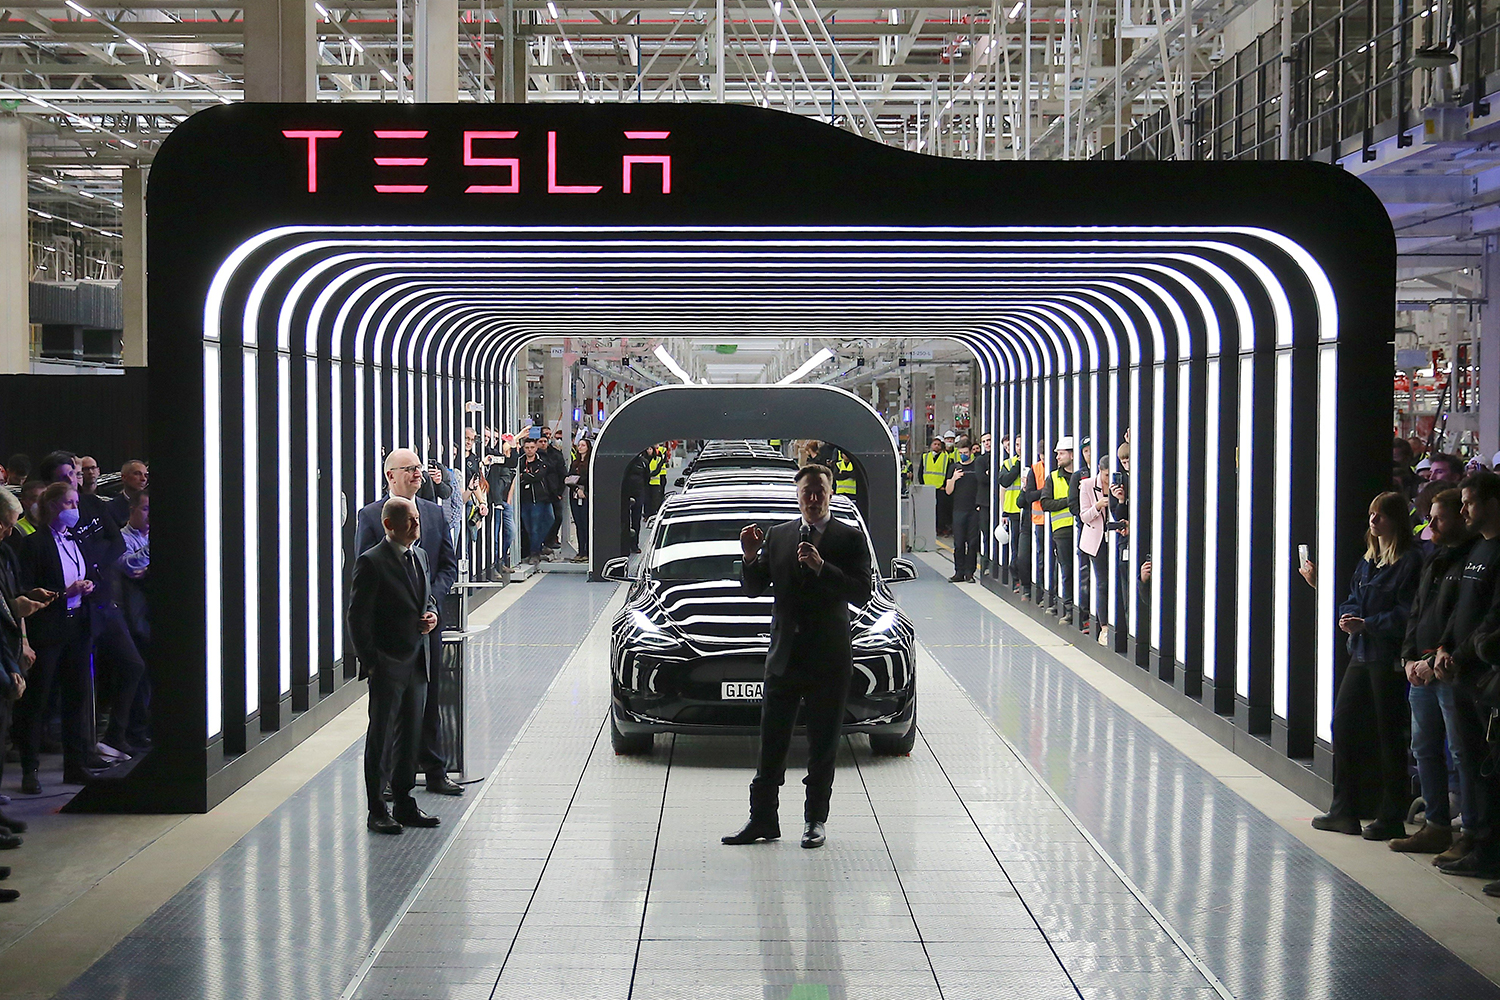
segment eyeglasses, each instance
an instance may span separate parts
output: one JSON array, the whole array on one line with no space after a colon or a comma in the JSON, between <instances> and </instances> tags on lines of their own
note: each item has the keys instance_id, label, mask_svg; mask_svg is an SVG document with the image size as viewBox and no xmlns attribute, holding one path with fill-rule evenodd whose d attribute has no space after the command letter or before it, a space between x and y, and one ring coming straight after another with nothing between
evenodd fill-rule
<instances>
[{"instance_id":1,"label":"eyeglasses","mask_svg":"<svg viewBox=\"0 0 1500 1000\"><path fill-rule=\"evenodd\" d=\"M420 473L423 467L419 465L411 465L407 466L398 467L393 471L398 471L410 473Z\"/></svg>"}]
</instances>

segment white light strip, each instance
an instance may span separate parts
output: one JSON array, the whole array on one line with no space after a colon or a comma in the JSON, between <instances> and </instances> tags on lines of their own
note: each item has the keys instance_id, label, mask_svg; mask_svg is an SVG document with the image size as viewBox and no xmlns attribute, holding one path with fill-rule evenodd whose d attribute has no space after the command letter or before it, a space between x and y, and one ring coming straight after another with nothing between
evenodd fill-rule
<instances>
[{"instance_id":1,"label":"white light strip","mask_svg":"<svg viewBox=\"0 0 1500 1000\"><path fill-rule=\"evenodd\" d=\"M834 357L833 352L827 348L822 348L792 373L778 381L779 386L795 383L821 365Z\"/></svg>"},{"instance_id":2,"label":"white light strip","mask_svg":"<svg viewBox=\"0 0 1500 1000\"><path fill-rule=\"evenodd\" d=\"M222 589L222 538L223 522L221 502L222 466L222 429L220 407L220 346L216 343L204 343L204 437L203 441L205 618L204 626L206 686L205 700L207 740L212 740L223 731L222 679L224 655Z\"/></svg>"},{"instance_id":3,"label":"white light strip","mask_svg":"<svg viewBox=\"0 0 1500 1000\"><path fill-rule=\"evenodd\" d=\"M693 384L693 379L678 363L666 349L663 345L657 345L654 350L654 354L671 373L686 384Z\"/></svg>"},{"instance_id":4,"label":"white light strip","mask_svg":"<svg viewBox=\"0 0 1500 1000\"><path fill-rule=\"evenodd\" d=\"M285 697L290 691L292 645L291 572L291 542L294 507L299 509L308 502L307 494L296 498L283 489L277 508L279 535L278 542L279 564L278 568L279 610L278 690ZM290 399L291 395L290 359L285 353L277 355L277 392L278 448L273 467L279 476L289 473L292 460ZM308 487L315 490L315 481Z\"/></svg>"},{"instance_id":5,"label":"white light strip","mask_svg":"<svg viewBox=\"0 0 1500 1000\"><path fill-rule=\"evenodd\" d=\"M1337 599L1336 582L1326 572L1333 568L1337 529L1333 513L1337 499L1336 492L1339 480L1337 419L1338 391L1338 346L1327 344L1319 349L1318 392L1319 396L1317 508L1319 512L1316 546L1312 557L1316 565L1324 567L1326 584L1317 588L1316 597L1318 627L1315 699L1315 737L1332 744L1331 728L1334 697L1334 672L1336 632L1326 625L1334 621Z\"/></svg>"},{"instance_id":6,"label":"white light strip","mask_svg":"<svg viewBox=\"0 0 1500 1000\"><path fill-rule=\"evenodd\" d=\"M1264 484L1274 490L1273 501L1274 520L1272 555L1273 614L1272 619L1272 711L1281 720L1287 719L1290 676L1290 585L1292 544L1290 523L1291 515L1291 455L1293 448L1291 421L1293 375L1291 351L1285 350L1276 355L1275 438L1274 445L1278 465L1272 483Z\"/></svg>"},{"instance_id":7,"label":"white light strip","mask_svg":"<svg viewBox=\"0 0 1500 1000\"><path fill-rule=\"evenodd\" d=\"M256 351L243 349L243 442L242 463L245 513L244 522L244 567L243 592L244 607L245 719L259 710L260 627L259 546L259 472L258 413Z\"/></svg>"},{"instance_id":8,"label":"white light strip","mask_svg":"<svg viewBox=\"0 0 1500 1000\"><path fill-rule=\"evenodd\" d=\"M1208 358L1206 384L1204 472L1205 479L1203 536L1205 541L1204 555L1203 590L1202 674L1206 680L1213 681L1217 676L1216 652L1218 631L1220 627L1218 550L1219 546L1219 493L1224 472L1221 468L1219 449L1221 390L1220 383L1222 362L1218 356Z\"/></svg>"},{"instance_id":9,"label":"white light strip","mask_svg":"<svg viewBox=\"0 0 1500 1000\"><path fill-rule=\"evenodd\" d=\"M1250 621L1252 560L1248 557L1252 551L1251 531L1255 496L1253 491L1254 451L1254 362L1252 357L1241 355L1238 360L1239 371L1238 432L1239 445L1236 463L1236 504L1237 508L1236 557L1236 641L1235 690L1238 696L1249 700L1250 649L1252 625Z\"/></svg>"}]
</instances>

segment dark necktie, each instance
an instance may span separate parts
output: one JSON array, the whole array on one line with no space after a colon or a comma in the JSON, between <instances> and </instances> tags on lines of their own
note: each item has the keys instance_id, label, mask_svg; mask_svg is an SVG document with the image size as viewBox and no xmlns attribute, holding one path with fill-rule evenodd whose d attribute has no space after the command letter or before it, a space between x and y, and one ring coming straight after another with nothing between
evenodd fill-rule
<instances>
[{"instance_id":1,"label":"dark necktie","mask_svg":"<svg viewBox=\"0 0 1500 1000\"><path fill-rule=\"evenodd\" d=\"M414 549L408 549L406 553L406 565L408 577L414 593L420 597L422 593L422 579L420 571L415 555Z\"/></svg>"}]
</instances>

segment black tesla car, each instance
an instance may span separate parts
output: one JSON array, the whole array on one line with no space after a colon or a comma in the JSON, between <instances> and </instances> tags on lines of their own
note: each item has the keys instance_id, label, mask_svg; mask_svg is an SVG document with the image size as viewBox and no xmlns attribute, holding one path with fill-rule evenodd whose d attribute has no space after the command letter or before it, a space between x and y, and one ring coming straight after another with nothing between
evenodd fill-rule
<instances>
[{"instance_id":1,"label":"black tesla car","mask_svg":"<svg viewBox=\"0 0 1500 1000\"><path fill-rule=\"evenodd\" d=\"M751 521L766 527L798 517L795 489L789 484L697 487L669 497L659 513L633 578L626 558L611 560L604 568L605 578L631 582L626 603L611 626L612 699L611 728L613 748L620 753L646 753L656 732L699 734L758 732L765 657L769 646L772 597L751 598L741 590L739 531ZM850 609L855 671L844 719L844 731L866 733L876 754L909 754L915 738L914 630L877 570L869 603ZM831 501L831 514L870 538L856 507L841 495ZM916 575L910 562L896 559L893 581Z\"/></svg>"}]
</instances>

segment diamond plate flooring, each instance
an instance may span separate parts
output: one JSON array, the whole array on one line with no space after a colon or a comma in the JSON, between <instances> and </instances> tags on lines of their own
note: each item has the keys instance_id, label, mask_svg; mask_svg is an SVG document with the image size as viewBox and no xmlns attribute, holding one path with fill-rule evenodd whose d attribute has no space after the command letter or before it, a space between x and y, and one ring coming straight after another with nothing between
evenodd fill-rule
<instances>
[{"instance_id":1,"label":"diamond plate flooring","mask_svg":"<svg viewBox=\"0 0 1500 1000\"><path fill-rule=\"evenodd\" d=\"M73 1000L98 1000L103 997L137 1000L235 1000L337 997L360 967L415 884L453 834L454 825L479 791L473 785L461 799L418 793L422 806L443 818L442 828L407 831L402 837L378 837L365 831L361 739L314 777L195 880L56 996ZM615 589L559 577L543 577L484 632L469 639L466 767L471 777L490 773L599 615Z\"/></svg>"},{"instance_id":2,"label":"diamond plate flooring","mask_svg":"<svg viewBox=\"0 0 1500 1000\"><path fill-rule=\"evenodd\" d=\"M548 576L504 615L475 652L469 715L470 752L492 777L459 802L442 801L443 828L378 839L363 832L357 745L61 995L71 997L343 997L376 1000L552 998L655 1000L936 1000L1410 996L1500 997L1499 990L1024 637L925 566L897 595L918 626L921 736L910 758L873 758L863 737L842 741L826 848L798 848L803 741L794 741L781 842L732 848L717 841L744 821L755 739L659 736L651 757L615 757L608 742L607 620L621 590Z\"/></svg>"}]
</instances>

